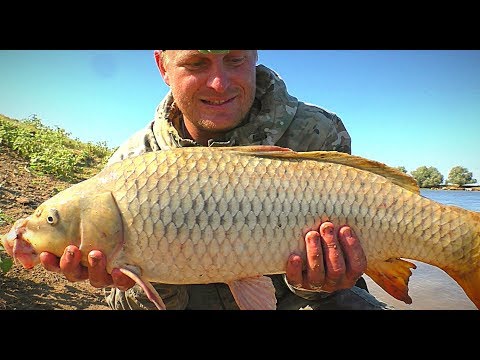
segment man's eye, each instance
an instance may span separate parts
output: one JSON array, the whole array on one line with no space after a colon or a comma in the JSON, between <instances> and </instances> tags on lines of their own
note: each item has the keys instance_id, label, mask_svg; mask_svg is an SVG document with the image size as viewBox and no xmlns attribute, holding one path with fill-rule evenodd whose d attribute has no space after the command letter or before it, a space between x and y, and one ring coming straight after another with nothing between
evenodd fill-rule
<instances>
[{"instance_id":1,"label":"man's eye","mask_svg":"<svg viewBox=\"0 0 480 360\"><path fill-rule=\"evenodd\" d=\"M245 61L246 57L233 57L228 59L227 62L232 65L240 65Z\"/></svg>"},{"instance_id":2,"label":"man's eye","mask_svg":"<svg viewBox=\"0 0 480 360\"><path fill-rule=\"evenodd\" d=\"M193 70L200 69L205 66L205 62L201 61L197 62L195 62L189 63L184 65L186 69Z\"/></svg>"}]
</instances>

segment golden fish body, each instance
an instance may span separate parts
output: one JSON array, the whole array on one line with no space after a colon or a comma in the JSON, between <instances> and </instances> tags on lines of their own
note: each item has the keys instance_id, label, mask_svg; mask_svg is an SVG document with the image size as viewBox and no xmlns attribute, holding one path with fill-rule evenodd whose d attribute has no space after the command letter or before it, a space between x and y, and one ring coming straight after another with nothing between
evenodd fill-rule
<instances>
[{"instance_id":1,"label":"golden fish body","mask_svg":"<svg viewBox=\"0 0 480 360\"><path fill-rule=\"evenodd\" d=\"M415 265L401 258L417 260L439 267L456 280L476 306L480 308L480 217L478 213L453 206L444 205L420 196L418 187L411 177L377 162L341 153L320 151L299 153L259 147L212 148L192 147L143 154L110 165L94 177L64 190L41 205L32 216L17 222L3 240L10 253L29 268L38 262L31 253L50 251L60 256L69 243L80 247L84 256L92 249L104 250L108 259L107 271L118 267L136 280L160 309L164 306L149 282L174 284L227 283L241 308L275 308L274 288L269 278L261 275L284 273L289 255L295 253L305 256L304 235L327 219L336 224L348 224L358 236L367 257L367 274L392 296L409 303L408 280ZM27 248L14 254L14 244L18 249Z\"/></svg>"}]
</instances>

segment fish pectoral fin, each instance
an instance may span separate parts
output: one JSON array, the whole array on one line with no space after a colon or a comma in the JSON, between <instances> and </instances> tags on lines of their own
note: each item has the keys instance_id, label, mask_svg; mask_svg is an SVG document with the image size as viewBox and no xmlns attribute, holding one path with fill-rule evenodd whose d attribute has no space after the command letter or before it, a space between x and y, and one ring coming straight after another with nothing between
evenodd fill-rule
<instances>
[{"instance_id":1,"label":"fish pectoral fin","mask_svg":"<svg viewBox=\"0 0 480 360\"><path fill-rule=\"evenodd\" d=\"M118 268L121 272L129 277L137 283L142 289L145 293L149 300L160 310L166 310L166 306L158 293L151 283L142 279L141 276L130 270L125 268Z\"/></svg>"},{"instance_id":2,"label":"fish pectoral fin","mask_svg":"<svg viewBox=\"0 0 480 360\"><path fill-rule=\"evenodd\" d=\"M412 274L411 270L416 268L415 264L405 260L397 258L394 258L383 261L369 262L365 273L376 283L388 293L395 298L408 304L412 304L412 300L408 293L408 285L409 279Z\"/></svg>"},{"instance_id":3,"label":"fish pectoral fin","mask_svg":"<svg viewBox=\"0 0 480 360\"><path fill-rule=\"evenodd\" d=\"M271 278L267 276L257 276L255 277L245 278L227 283L237 304L241 310L276 310L276 303L275 288Z\"/></svg>"},{"instance_id":4,"label":"fish pectoral fin","mask_svg":"<svg viewBox=\"0 0 480 360\"><path fill-rule=\"evenodd\" d=\"M82 197L79 201L80 215L80 230L79 228L81 242L79 246L82 254L82 264L87 266L88 262L87 257L88 253L92 250L99 250L103 252L111 262L113 257L123 245L124 236L122 216L115 199L112 193L108 191Z\"/></svg>"}]
</instances>

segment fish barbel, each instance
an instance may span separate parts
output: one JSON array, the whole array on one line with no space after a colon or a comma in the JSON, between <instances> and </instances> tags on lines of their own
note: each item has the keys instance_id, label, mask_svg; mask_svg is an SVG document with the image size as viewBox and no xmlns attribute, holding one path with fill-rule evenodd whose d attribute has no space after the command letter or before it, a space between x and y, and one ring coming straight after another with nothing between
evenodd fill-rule
<instances>
[{"instance_id":1,"label":"fish barbel","mask_svg":"<svg viewBox=\"0 0 480 360\"><path fill-rule=\"evenodd\" d=\"M321 222L329 220L336 224L348 224L358 237L367 258L366 274L390 295L407 303L413 302L408 293L408 282L415 265L405 259L417 260L440 268L457 282L476 306L480 309L480 214L459 207L441 204L421 196L415 179L382 163L356 156L330 151L296 152L276 147L247 146L221 148L191 147L146 153L111 164L93 177L67 188L44 202L28 217L17 220L2 241L7 252L27 269L39 264L39 253L48 251L60 257L68 244L77 245L82 252L82 264L87 265L87 253L93 249L102 250L107 257L107 272L118 268L137 282L159 309L165 309L165 304L150 283L183 284L227 283L240 309L276 309L275 288L267 275L285 273L288 256L293 253L306 257L304 237L309 230L317 228Z\"/></svg>"}]
</instances>

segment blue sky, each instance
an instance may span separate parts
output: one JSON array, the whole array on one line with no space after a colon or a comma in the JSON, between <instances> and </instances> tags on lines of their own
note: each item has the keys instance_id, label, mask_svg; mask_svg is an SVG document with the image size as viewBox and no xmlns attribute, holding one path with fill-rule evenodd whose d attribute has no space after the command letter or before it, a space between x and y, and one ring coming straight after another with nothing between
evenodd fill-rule
<instances>
[{"instance_id":1,"label":"blue sky","mask_svg":"<svg viewBox=\"0 0 480 360\"><path fill-rule=\"evenodd\" d=\"M352 153L395 166L403 166L410 172L423 165L436 167L446 178L451 168L458 165L466 167L480 184L480 50L259 50L259 62L272 68L285 80L289 92L300 100L318 105L336 113L343 121L352 138ZM152 50L0 50L0 114L17 119L23 119L35 114L47 125L61 127L82 141L105 142L111 147L118 146L132 134L150 121L156 107L168 90L155 65Z\"/></svg>"}]
</instances>

